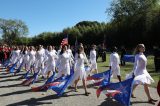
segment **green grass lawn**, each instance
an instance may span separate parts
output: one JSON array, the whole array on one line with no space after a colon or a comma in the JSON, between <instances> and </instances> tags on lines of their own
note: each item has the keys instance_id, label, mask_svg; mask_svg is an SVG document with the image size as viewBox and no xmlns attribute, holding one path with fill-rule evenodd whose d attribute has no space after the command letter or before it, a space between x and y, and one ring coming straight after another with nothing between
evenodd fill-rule
<instances>
[{"instance_id":1,"label":"green grass lawn","mask_svg":"<svg viewBox=\"0 0 160 106\"><path fill-rule=\"evenodd\" d=\"M148 60L147 69L149 73L155 81L156 82L151 84L152 87L156 87L158 82L160 78L160 72L156 73L158 72L155 72L154 63L154 58L153 60L154 56L149 55L147 58ZM98 58L98 63L97 61L98 65L98 68L99 72L102 72L109 69L109 59L110 53L107 53L106 58L106 62L101 62L101 58ZM133 63L129 63L127 62L125 66L121 66L121 72L122 80L124 80L126 75L127 74L128 74L132 71L133 67Z\"/></svg>"}]
</instances>

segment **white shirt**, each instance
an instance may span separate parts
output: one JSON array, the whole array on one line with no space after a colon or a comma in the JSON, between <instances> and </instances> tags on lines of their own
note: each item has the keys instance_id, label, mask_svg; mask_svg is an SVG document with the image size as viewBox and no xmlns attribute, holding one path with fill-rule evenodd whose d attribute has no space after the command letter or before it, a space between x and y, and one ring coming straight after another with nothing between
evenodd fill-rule
<instances>
[{"instance_id":1,"label":"white shirt","mask_svg":"<svg viewBox=\"0 0 160 106\"><path fill-rule=\"evenodd\" d=\"M138 53L140 54L136 54L135 59L134 67L133 71L134 69L134 74L135 76L139 75L144 74L146 70L147 60L147 59L143 53Z\"/></svg>"},{"instance_id":2,"label":"white shirt","mask_svg":"<svg viewBox=\"0 0 160 106\"><path fill-rule=\"evenodd\" d=\"M32 50L32 51L29 52L29 58L30 62L32 59L34 62L35 58L36 52Z\"/></svg>"},{"instance_id":3,"label":"white shirt","mask_svg":"<svg viewBox=\"0 0 160 106\"><path fill-rule=\"evenodd\" d=\"M61 66L68 65L69 65L70 56L69 53L66 52L61 55L59 55L59 58Z\"/></svg>"},{"instance_id":4,"label":"white shirt","mask_svg":"<svg viewBox=\"0 0 160 106\"><path fill-rule=\"evenodd\" d=\"M54 49L51 51L55 54L57 54L57 51Z\"/></svg>"},{"instance_id":5,"label":"white shirt","mask_svg":"<svg viewBox=\"0 0 160 106\"><path fill-rule=\"evenodd\" d=\"M15 52L15 56L18 57L20 56L20 50L16 50Z\"/></svg>"},{"instance_id":6,"label":"white shirt","mask_svg":"<svg viewBox=\"0 0 160 106\"><path fill-rule=\"evenodd\" d=\"M59 56L61 51L61 50L60 48L57 52L58 57Z\"/></svg>"},{"instance_id":7,"label":"white shirt","mask_svg":"<svg viewBox=\"0 0 160 106\"><path fill-rule=\"evenodd\" d=\"M73 59L72 49L71 51L71 49L67 49L67 51L70 55Z\"/></svg>"},{"instance_id":8,"label":"white shirt","mask_svg":"<svg viewBox=\"0 0 160 106\"><path fill-rule=\"evenodd\" d=\"M84 64L85 58L83 54L80 54L78 58L78 54L76 54L77 59L76 60L76 68L84 67Z\"/></svg>"},{"instance_id":9,"label":"white shirt","mask_svg":"<svg viewBox=\"0 0 160 106\"><path fill-rule=\"evenodd\" d=\"M109 67L110 65L112 69L114 69L118 67L120 63L120 59L118 53L114 52L110 55L110 62Z\"/></svg>"},{"instance_id":10,"label":"white shirt","mask_svg":"<svg viewBox=\"0 0 160 106\"><path fill-rule=\"evenodd\" d=\"M91 50L90 53L90 59L91 63L96 63L96 51L95 50Z\"/></svg>"},{"instance_id":11,"label":"white shirt","mask_svg":"<svg viewBox=\"0 0 160 106\"><path fill-rule=\"evenodd\" d=\"M58 57L53 51L49 51L47 55L48 57L47 63L48 62L49 63L53 63L55 66L55 59L59 58Z\"/></svg>"},{"instance_id":12,"label":"white shirt","mask_svg":"<svg viewBox=\"0 0 160 106\"><path fill-rule=\"evenodd\" d=\"M29 53L30 52L26 51L25 52L23 59L26 63L27 62L29 61Z\"/></svg>"},{"instance_id":13,"label":"white shirt","mask_svg":"<svg viewBox=\"0 0 160 106\"><path fill-rule=\"evenodd\" d=\"M44 60L45 55L45 51L46 50L42 49L38 51L37 51L36 56L37 62L38 60L41 64Z\"/></svg>"}]
</instances>

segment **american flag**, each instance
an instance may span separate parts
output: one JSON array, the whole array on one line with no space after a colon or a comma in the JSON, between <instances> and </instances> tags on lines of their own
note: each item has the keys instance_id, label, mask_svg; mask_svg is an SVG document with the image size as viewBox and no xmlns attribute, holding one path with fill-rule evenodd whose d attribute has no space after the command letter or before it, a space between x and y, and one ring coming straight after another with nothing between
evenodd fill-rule
<instances>
[{"instance_id":1,"label":"american flag","mask_svg":"<svg viewBox=\"0 0 160 106\"><path fill-rule=\"evenodd\" d=\"M109 88L105 88L104 90L100 89L99 88L96 92L98 98L100 96L100 92L103 92L107 97L111 97L109 96L113 97L117 94L121 93L121 91L117 90L112 90Z\"/></svg>"},{"instance_id":2,"label":"american flag","mask_svg":"<svg viewBox=\"0 0 160 106\"><path fill-rule=\"evenodd\" d=\"M91 76L89 76L87 77L87 81L91 81L95 86L99 86L105 84L109 84L110 82L111 70L108 70L97 74L95 74Z\"/></svg>"},{"instance_id":3,"label":"american flag","mask_svg":"<svg viewBox=\"0 0 160 106\"><path fill-rule=\"evenodd\" d=\"M100 86L97 90L96 93L98 98L100 95L102 91L108 98L108 96L113 98L117 101L126 106L130 106L130 99L132 91L133 81L134 78L132 78L119 82L115 83L111 83L104 85Z\"/></svg>"},{"instance_id":4,"label":"american flag","mask_svg":"<svg viewBox=\"0 0 160 106\"><path fill-rule=\"evenodd\" d=\"M65 45L69 44L68 43L68 37L67 37L63 38L63 39L61 43L62 46Z\"/></svg>"}]
</instances>

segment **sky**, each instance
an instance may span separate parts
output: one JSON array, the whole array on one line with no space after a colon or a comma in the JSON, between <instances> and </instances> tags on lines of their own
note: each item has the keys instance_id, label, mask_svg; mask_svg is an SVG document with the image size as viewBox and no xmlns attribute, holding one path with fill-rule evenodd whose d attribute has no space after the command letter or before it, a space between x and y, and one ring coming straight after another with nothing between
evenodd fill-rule
<instances>
[{"instance_id":1,"label":"sky","mask_svg":"<svg viewBox=\"0 0 160 106\"><path fill-rule=\"evenodd\" d=\"M29 35L27 36L34 36L39 34L43 32L59 32L63 30L65 28L74 26L76 24L81 21L92 21L105 22L109 22L111 18L106 12L105 14L106 9L110 7L110 4L112 0L0 0L0 18L7 19L18 19L23 21L28 26L29 30Z\"/></svg>"}]
</instances>

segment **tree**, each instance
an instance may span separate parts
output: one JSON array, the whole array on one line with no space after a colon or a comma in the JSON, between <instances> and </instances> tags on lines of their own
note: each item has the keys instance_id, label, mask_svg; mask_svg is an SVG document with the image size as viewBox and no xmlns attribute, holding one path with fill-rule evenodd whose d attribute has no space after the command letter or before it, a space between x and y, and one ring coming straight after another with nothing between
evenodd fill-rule
<instances>
[{"instance_id":1,"label":"tree","mask_svg":"<svg viewBox=\"0 0 160 106\"><path fill-rule=\"evenodd\" d=\"M132 46L136 45L138 43L144 43L148 45L150 45L150 43L146 41L152 36L150 36L151 33L154 34L153 32L158 28L159 23L158 19L159 13L158 11L160 10L157 5L159 0L114 0L111 5L111 6L106 12L110 15L112 16L112 20L110 24L111 24L112 28L111 29L114 33L112 36L116 42L121 44L124 42L125 45ZM156 43L156 37L155 37L151 39L154 41L152 42ZM156 10L157 12L154 11ZM157 20L156 22L154 21ZM158 31L157 29L156 31ZM150 34L149 33L150 31Z\"/></svg>"},{"instance_id":2,"label":"tree","mask_svg":"<svg viewBox=\"0 0 160 106\"><path fill-rule=\"evenodd\" d=\"M74 26L91 26L97 24L101 24L99 22L95 21L82 21L78 23Z\"/></svg>"},{"instance_id":3,"label":"tree","mask_svg":"<svg viewBox=\"0 0 160 106\"><path fill-rule=\"evenodd\" d=\"M2 36L4 42L10 45L13 44L16 39L22 37L26 36L28 33L28 28L27 26L23 21L19 20L12 20L0 19L0 28Z\"/></svg>"}]
</instances>

